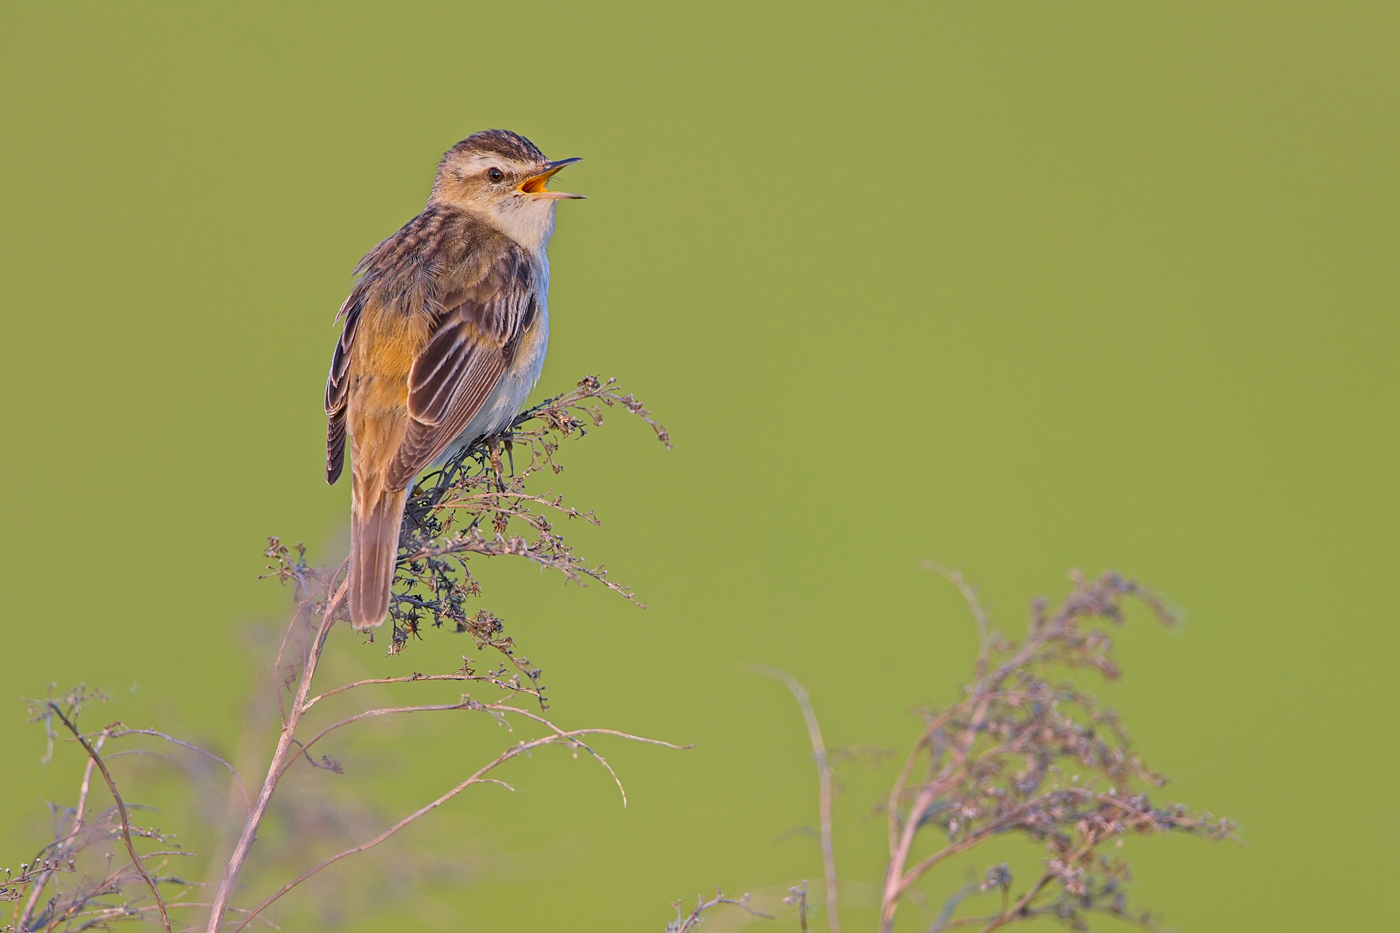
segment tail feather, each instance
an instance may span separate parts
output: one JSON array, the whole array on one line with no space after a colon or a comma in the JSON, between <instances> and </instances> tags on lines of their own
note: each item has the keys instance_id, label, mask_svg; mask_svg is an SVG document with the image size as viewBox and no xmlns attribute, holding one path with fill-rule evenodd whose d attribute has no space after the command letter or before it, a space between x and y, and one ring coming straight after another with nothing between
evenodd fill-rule
<instances>
[{"instance_id":1,"label":"tail feather","mask_svg":"<svg viewBox=\"0 0 1400 933\"><path fill-rule=\"evenodd\" d=\"M407 489L385 490L368 510L356 506L352 511L352 525L349 582L349 606L352 627L363 632L382 624L388 611L397 556L400 530Z\"/></svg>"}]
</instances>

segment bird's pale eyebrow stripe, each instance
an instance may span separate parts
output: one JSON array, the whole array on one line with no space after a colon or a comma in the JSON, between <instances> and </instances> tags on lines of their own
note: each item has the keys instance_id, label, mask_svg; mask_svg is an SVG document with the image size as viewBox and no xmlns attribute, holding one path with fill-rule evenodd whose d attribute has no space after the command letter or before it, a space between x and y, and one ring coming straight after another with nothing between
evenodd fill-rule
<instances>
[{"instance_id":1,"label":"bird's pale eyebrow stripe","mask_svg":"<svg viewBox=\"0 0 1400 933\"><path fill-rule=\"evenodd\" d=\"M474 174L486 171L493 167L509 172L514 171L510 163L514 160L495 154L475 155L457 167L462 174Z\"/></svg>"}]
</instances>

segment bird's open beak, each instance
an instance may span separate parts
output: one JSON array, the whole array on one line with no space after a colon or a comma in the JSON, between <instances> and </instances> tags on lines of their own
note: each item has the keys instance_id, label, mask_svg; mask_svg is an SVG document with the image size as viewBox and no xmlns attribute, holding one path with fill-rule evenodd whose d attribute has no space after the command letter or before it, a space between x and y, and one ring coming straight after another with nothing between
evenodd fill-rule
<instances>
[{"instance_id":1,"label":"bird's open beak","mask_svg":"<svg viewBox=\"0 0 1400 933\"><path fill-rule=\"evenodd\" d=\"M546 170L528 178L521 184L519 190L523 193L529 194L538 199L585 199L585 195L563 192L546 191L546 184L552 176L568 165L581 161L581 158L570 158L547 163Z\"/></svg>"}]
</instances>

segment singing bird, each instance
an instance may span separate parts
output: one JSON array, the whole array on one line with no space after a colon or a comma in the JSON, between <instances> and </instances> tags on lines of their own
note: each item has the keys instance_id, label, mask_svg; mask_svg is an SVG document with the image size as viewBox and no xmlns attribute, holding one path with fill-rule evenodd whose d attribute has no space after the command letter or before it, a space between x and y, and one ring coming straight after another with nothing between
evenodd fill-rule
<instances>
[{"instance_id":1,"label":"singing bird","mask_svg":"<svg viewBox=\"0 0 1400 933\"><path fill-rule=\"evenodd\" d=\"M547 346L548 243L554 230L556 201L584 196L545 189L553 174L580 159L549 161L529 139L502 129L471 134L443 155L425 210L366 254L355 267L356 285L336 316L343 328L332 358L325 399L328 420L326 478L333 485L341 475L348 436L352 479L352 514L348 601L352 626L361 631L380 625L388 612L406 496L418 473L475 441L501 433L517 415L540 374Z\"/></svg>"}]
</instances>

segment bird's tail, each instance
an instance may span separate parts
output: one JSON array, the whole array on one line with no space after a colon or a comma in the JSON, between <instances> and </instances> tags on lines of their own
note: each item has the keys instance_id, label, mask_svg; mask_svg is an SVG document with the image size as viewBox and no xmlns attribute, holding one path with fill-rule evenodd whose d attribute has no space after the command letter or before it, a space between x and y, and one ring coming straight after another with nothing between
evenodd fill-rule
<instances>
[{"instance_id":1,"label":"bird's tail","mask_svg":"<svg viewBox=\"0 0 1400 933\"><path fill-rule=\"evenodd\" d=\"M349 604L351 623L356 630L365 631L382 624L388 611L397 557L400 530L407 492L405 488L383 490L373 504L356 502L352 514L349 584Z\"/></svg>"}]
</instances>

